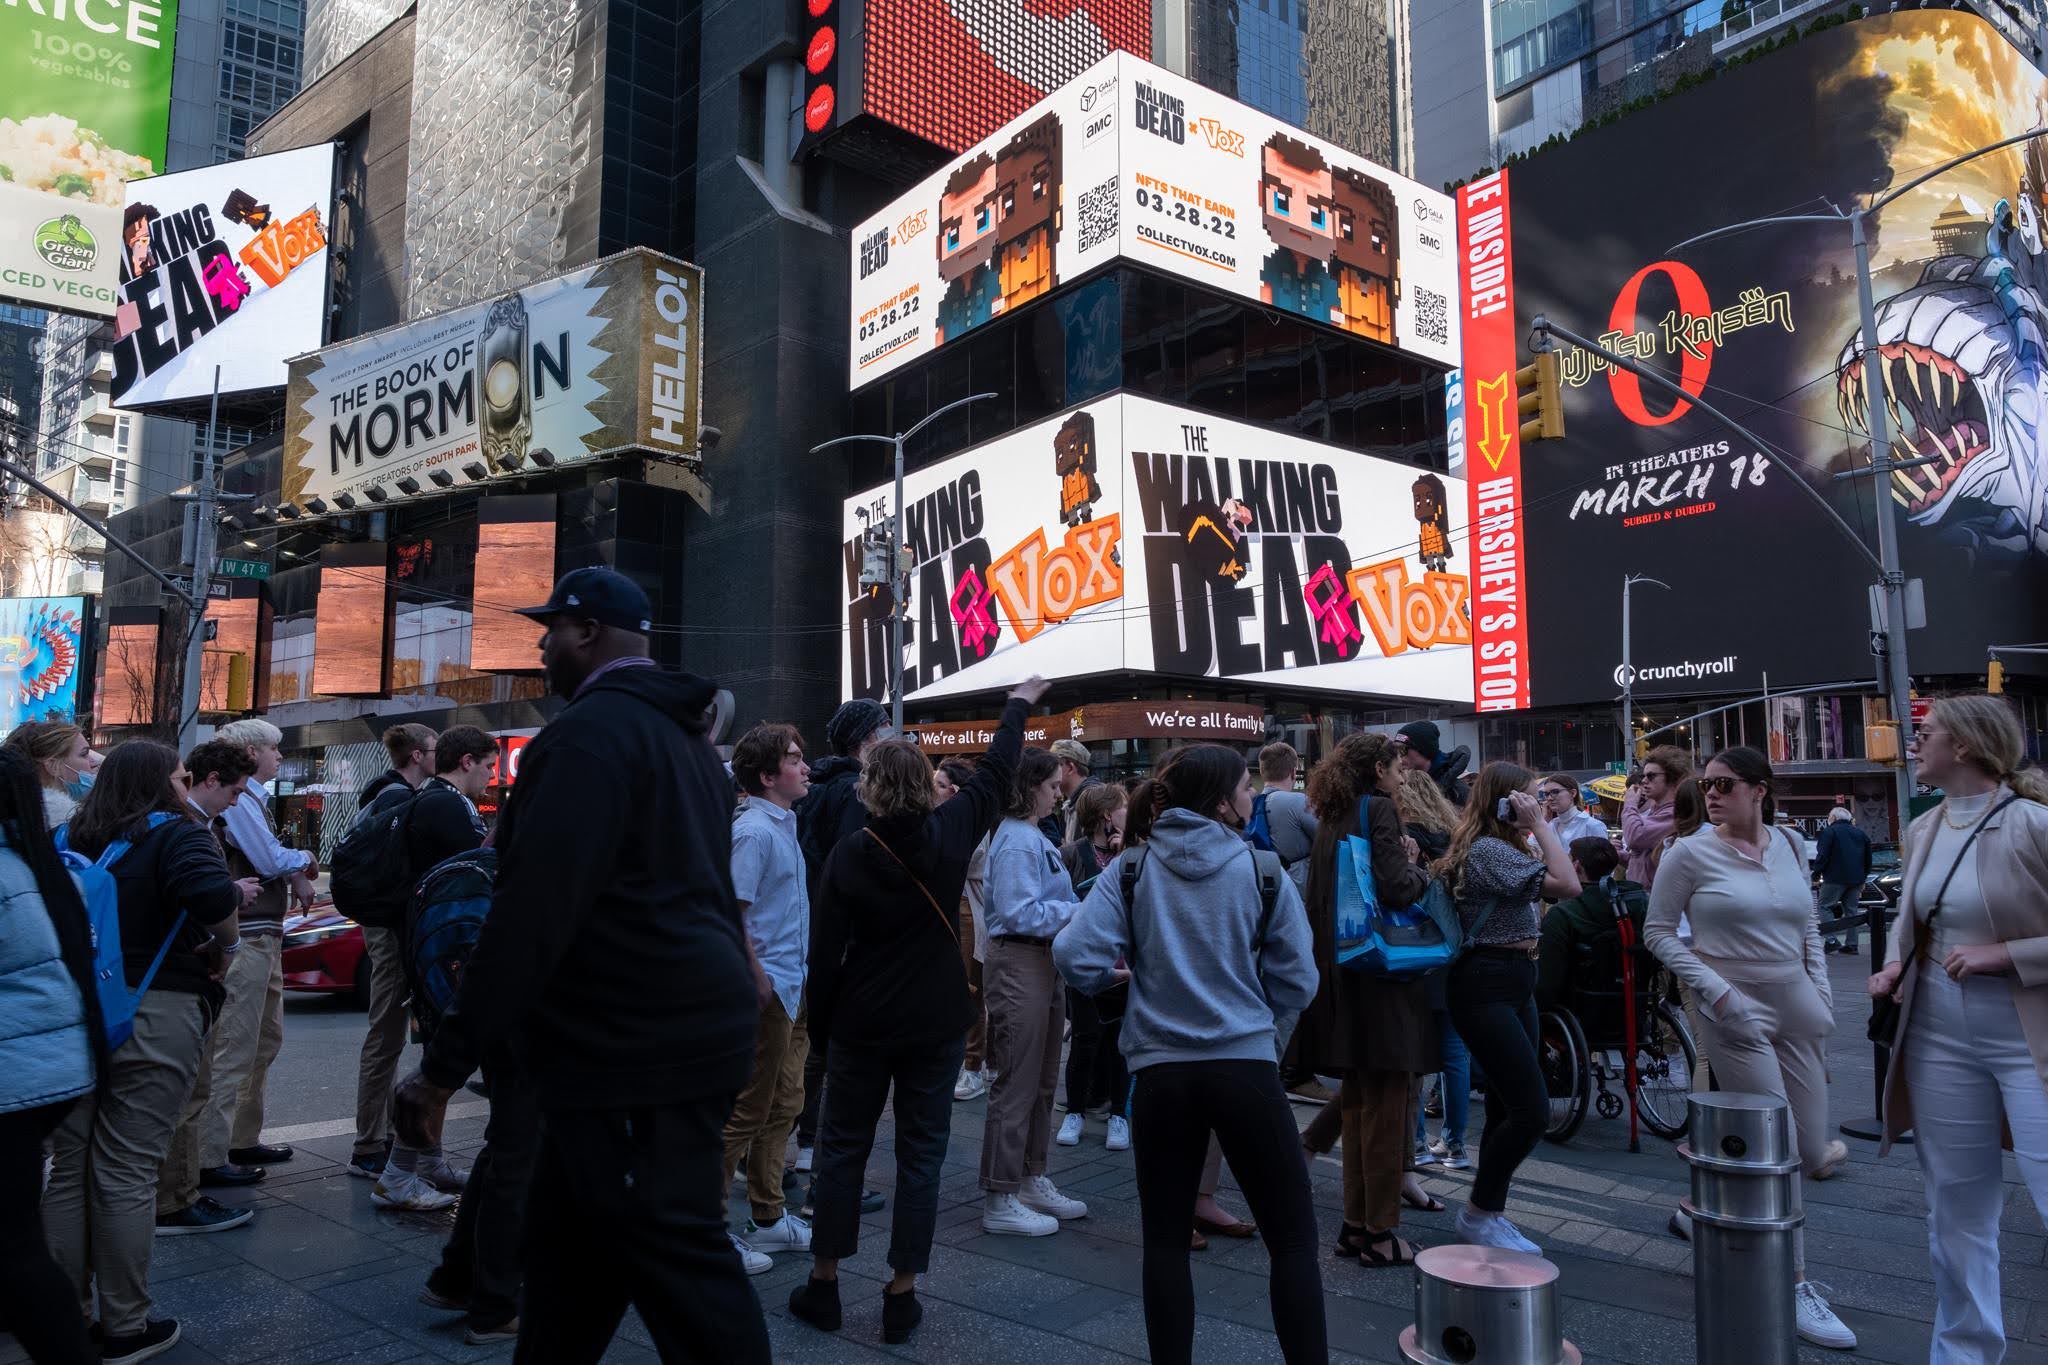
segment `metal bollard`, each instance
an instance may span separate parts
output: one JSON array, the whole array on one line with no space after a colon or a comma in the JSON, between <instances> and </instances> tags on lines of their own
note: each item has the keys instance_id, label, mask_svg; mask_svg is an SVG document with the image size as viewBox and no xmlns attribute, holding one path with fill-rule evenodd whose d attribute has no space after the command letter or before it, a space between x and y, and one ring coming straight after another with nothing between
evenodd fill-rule
<instances>
[{"instance_id":1,"label":"metal bollard","mask_svg":"<svg viewBox=\"0 0 2048 1365\"><path fill-rule=\"evenodd\" d=\"M1472 1245L1446 1245L1423 1250L1415 1257L1417 1322L1402 1331L1398 1343L1405 1359L1417 1365L1580 1365L1580 1351L1563 1339L1556 1292L1557 1266L1537 1256Z\"/></svg>"},{"instance_id":2,"label":"metal bollard","mask_svg":"<svg viewBox=\"0 0 2048 1365\"><path fill-rule=\"evenodd\" d=\"M1695 1278L1696 1353L1699 1365L1791 1365L1798 1357L1794 1292L1798 1230L1804 1221L1799 1158L1794 1146L1787 1102L1773 1096L1725 1092L1690 1095L1688 1140L1678 1150L1691 1167L1692 1197L1681 1204L1692 1220Z\"/></svg>"}]
</instances>

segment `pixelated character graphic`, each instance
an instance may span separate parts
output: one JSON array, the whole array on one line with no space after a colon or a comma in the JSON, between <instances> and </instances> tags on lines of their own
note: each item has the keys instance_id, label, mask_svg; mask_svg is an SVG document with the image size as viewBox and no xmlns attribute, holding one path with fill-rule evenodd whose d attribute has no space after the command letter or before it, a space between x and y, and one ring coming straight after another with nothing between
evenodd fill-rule
<instances>
[{"instance_id":1,"label":"pixelated character graphic","mask_svg":"<svg viewBox=\"0 0 2048 1365\"><path fill-rule=\"evenodd\" d=\"M994 259L997 242L995 158L985 152L961 165L948 180L940 200L937 245L938 268L947 286L934 320L935 343L943 343L992 318L1002 295Z\"/></svg>"},{"instance_id":2,"label":"pixelated character graphic","mask_svg":"<svg viewBox=\"0 0 2048 1365\"><path fill-rule=\"evenodd\" d=\"M1342 323L1339 287L1330 269L1335 243L1335 206L1331 168L1319 150L1285 133L1277 133L1262 147L1259 195L1264 226L1275 247L1262 265L1261 302L1325 323Z\"/></svg>"},{"instance_id":3,"label":"pixelated character graphic","mask_svg":"<svg viewBox=\"0 0 2048 1365\"><path fill-rule=\"evenodd\" d=\"M260 231L270 224L273 216L270 206L259 202L247 192L238 188L230 191L222 207L222 215L230 221L245 225L253 231Z\"/></svg>"},{"instance_id":4,"label":"pixelated character graphic","mask_svg":"<svg viewBox=\"0 0 2048 1365\"><path fill-rule=\"evenodd\" d=\"M1391 186L1360 171L1337 167L1332 173L1335 208L1334 261L1332 269L1337 288L1340 326L1353 333L1388 345L1395 342L1394 309L1400 293L1397 202Z\"/></svg>"},{"instance_id":5,"label":"pixelated character graphic","mask_svg":"<svg viewBox=\"0 0 2048 1365\"><path fill-rule=\"evenodd\" d=\"M1250 507L1235 498L1227 498L1219 505L1205 500L1195 500L1181 507L1177 528L1186 548L1190 568L1198 575L1238 582L1247 574L1246 549L1254 518Z\"/></svg>"},{"instance_id":6,"label":"pixelated character graphic","mask_svg":"<svg viewBox=\"0 0 2048 1365\"><path fill-rule=\"evenodd\" d=\"M1102 490L1096 476L1098 467L1094 418L1089 412L1074 413L1059 429L1054 439L1055 467L1060 479L1060 511L1063 524L1074 527L1092 520L1094 503L1102 497Z\"/></svg>"},{"instance_id":7,"label":"pixelated character graphic","mask_svg":"<svg viewBox=\"0 0 2048 1365\"><path fill-rule=\"evenodd\" d=\"M1419 561L1428 572L1444 573L1453 552L1447 506L1447 491L1441 479L1433 474L1424 474L1416 479L1412 487L1414 517L1419 524Z\"/></svg>"},{"instance_id":8,"label":"pixelated character graphic","mask_svg":"<svg viewBox=\"0 0 2048 1365\"><path fill-rule=\"evenodd\" d=\"M1057 114L1048 113L1010 138L997 152L995 178L997 197L997 228L1001 297L996 312L1015 308L1055 286L1054 243L1061 224L1062 183L1060 162L1061 126Z\"/></svg>"}]
</instances>

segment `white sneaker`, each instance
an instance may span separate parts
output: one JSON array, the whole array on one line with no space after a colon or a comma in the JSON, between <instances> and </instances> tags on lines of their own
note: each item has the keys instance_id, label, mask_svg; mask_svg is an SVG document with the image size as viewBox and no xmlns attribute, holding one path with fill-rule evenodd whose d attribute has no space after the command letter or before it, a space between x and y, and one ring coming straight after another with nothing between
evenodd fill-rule
<instances>
[{"instance_id":1,"label":"white sneaker","mask_svg":"<svg viewBox=\"0 0 2048 1365\"><path fill-rule=\"evenodd\" d=\"M437 1189L416 1173L387 1169L374 1186L371 1195L373 1204L382 1208L410 1211L433 1211L449 1208L457 1202L457 1195Z\"/></svg>"},{"instance_id":2,"label":"white sneaker","mask_svg":"<svg viewBox=\"0 0 2048 1365\"><path fill-rule=\"evenodd\" d=\"M798 1146L794 1169L799 1173L811 1173L813 1169L814 1147Z\"/></svg>"},{"instance_id":3,"label":"white sneaker","mask_svg":"<svg viewBox=\"0 0 2048 1365\"><path fill-rule=\"evenodd\" d=\"M774 1265L772 1258L752 1248L746 1241L736 1234L728 1233L731 1243L741 1260L746 1274L751 1276L765 1273L773 1269Z\"/></svg>"},{"instance_id":4,"label":"white sneaker","mask_svg":"<svg viewBox=\"0 0 2048 1365\"><path fill-rule=\"evenodd\" d=\"M1667 1225L1668 1230L1676 1237L1690 1243L1693 1235L1693 1221L1691 1215L1682 1208L1674 1211Z\"/></svg>"},{"instance_id":5,"label":"white sneaker","mask_svg":"<svg viewBox=\"0 0 2048 1365\"><path fill-rule=\"evenodd\" d=\"M990 1234L1035 1237L1050 1235L1060 1230L1058 1219L1025 1207L1014 1193L990 1193L985 1200L981 1223L983 1231Z\"/></svg>"},{"instance_id":6,"label":"white sneaker","mask_svg":"<svg viewBox=\"0 0 2048 1365\"><path fill-rule=\"evenodd\" d=\"M954 1088L954 1100L959 1101L967 1101L979 1098L986 1094L989 1087L983 1072L963 1069Z\"/></svg>"},{"instance_id":7,"label":"white sneaker","mask_svg":"<svg viewBox=\"0 0 2048 1365\"><path fill-rule=\"evenodd\" d=\"M420 1157L416 1165L415 1174L435 1189L447 1193L459 1193L465 1190L470 1174L470 1168L458 1167L442 1156Z\"/></svg>"},{"instance_id":8,"label":"white sneaker","mask_svg":"<svg viewBox=\"0 0 2048 1365\"><path fill-rule=\"evenodd\" d=\"M1018 1201L1027 1208L1063 1221L1086 1217L1088 1209L1085 1203L1062 1194L1046 1175L1026 1178L1017 1194Z\"/></svg>"},{"instance_id":9,"label":"white sneaker","mask_svg":"<svg viewBox=\"0 0 2048 1365\"><path fill-rule=\"evenodd\" d=\"M1797 1283L1795 1290L1797 1334L1809 1343L1829 1349L1848 1350L1857 1346L1857 1336L1837 1316L1822 1295L1823 1289L1832 1292L1830 1287L1808 1280Z\"/></svg>"},{"instance_id":10,"label":"white sneaker","mask_svg":"<svg viewBox=\"0 0 2048 1365\"><path fill-rule=\"evenodd\" d=\"M768 1225L760 1225L750 1220L745 1237L747 1244L759 1252L806 1251L811 1247L812 1227L806 1222L792 1213L786 1213L782 1218Z\"/></svg>"},{"instance_id":11,"label":"white sneaker","mask_svg":"<svg viewBox=\"0 0 2048 1365\"><path fill-rule=\"evenodd\" d=\"M1081 1141L1084 1125L1084 1116L1079 1112L1071 1112L1064 1118L1055 1138L1057 1145L1069 1147L1077 1146Z\"/></svg>"},{"instance_id":12,"label":"white sneaker","mask_svg":"<svg viewBox=\"0 0 2048 1365\"><path fill-rule=\"evenodd\" d=\"M1458 1214L1456 1221L1456 1230L1460 1238L1466 1243L1540 1256L1543 1250L1523 1234L1502 1214L1474 1214L1469 1206Z\"/></svg>"},{"instance_id":13,"label":"white sneaker","mask_svg":"<svg viewBox=\"0 0 2048 1365\"><path fill-rule=\"evenodd\" d=\"M1110 1151L1125 1151L1131 1147L1131 1138L1129 1121L1120 1115L1112 1115L1108 1121L1108 1132L1106 1140L1106 1149Z\"/></svg>"}]
</instances>

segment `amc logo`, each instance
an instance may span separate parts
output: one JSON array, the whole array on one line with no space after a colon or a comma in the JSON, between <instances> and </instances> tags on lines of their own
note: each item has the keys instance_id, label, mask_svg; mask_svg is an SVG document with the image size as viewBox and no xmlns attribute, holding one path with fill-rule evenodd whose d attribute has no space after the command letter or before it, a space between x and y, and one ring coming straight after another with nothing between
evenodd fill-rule
<instances>
[{"instance_id":1,"label":"amc logo","mask_svg":"<svg viewBox=\"0 0 2048 1365\"><path fill-rule=\"evenodd\" d=\"M928 225L929 217L929 210L921 209L905 217L896 227L898 244L908 242L922 233Z\"/></svg>"}]
</instances>

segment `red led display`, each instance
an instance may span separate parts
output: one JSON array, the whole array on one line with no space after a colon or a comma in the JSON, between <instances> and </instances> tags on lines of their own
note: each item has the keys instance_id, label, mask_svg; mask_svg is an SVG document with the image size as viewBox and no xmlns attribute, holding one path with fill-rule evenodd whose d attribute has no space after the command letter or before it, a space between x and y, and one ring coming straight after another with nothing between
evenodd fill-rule
<instances>
[{"instance_id":1,"label":"red led display","mask_svg":"<svg viewBox=\"0 0 2048 1365\"><path fill-rule=\"evenodd\" d=\"M964 151L1116 49L1151 59L1151 0L866 0L862 110L953 152Z\"/></svg>"}]
</instances>

